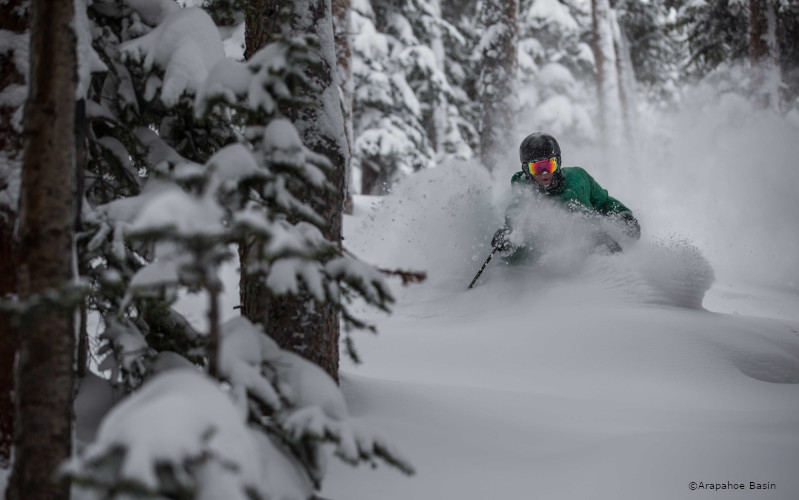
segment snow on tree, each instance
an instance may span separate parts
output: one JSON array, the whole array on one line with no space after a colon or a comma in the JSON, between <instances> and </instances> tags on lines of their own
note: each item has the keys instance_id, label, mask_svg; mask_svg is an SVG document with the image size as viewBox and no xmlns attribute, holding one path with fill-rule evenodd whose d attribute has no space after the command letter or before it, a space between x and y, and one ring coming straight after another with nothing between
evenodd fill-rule
<instances>
[{"instance_id":1,"label":"snow on tree","mask_svg":"<svg viewBox=\"0 0 799 500\"><path fill-rule=\"evenodd\" d=\"M678 101L681 82L681 62L682 52L679 35L671 30L672 14L663 2L624 1L616 4L619 24L628 43L630 59L636 82L644 95L638 104L655 108L674 106Z\"/></svg>"},{"instance_id":2,"label":"snow on tree","mask_svg":"<svg viewBox=\"0 0 799 500\"><path fill-rule=\"evenodd\" d=\"M349 415L342 396L335 383L323 370L293 353L279 348L263 331L242 317L227 321L221 328L220 375L229 385L227 389L221 388L218 382L191 368L176 368L157 375L136 393L115 407L103 421L95 441L67 467L67 472L80 483L104 494L168 495L201 498L279 498L304 500L319 488L329 454L322 443L332 443L332 453L353 464L381 459L411 473L412 467L384 438Z\"/></svg>"},{"instance_id":3,"label":"snow on tree","mask_svg":"<svg viewBox=\"0 0 799 500\"><path fill-rule=\"evenodd\" d=\"M477 86L478 98L480 105L480 153L482 162L487 169L494 170L502 160L504 155L515 146L516 112L518 108L516 84L517 67L518 27L517 21L519 6L518 0L483 0L480 11L480 21L485 31L478 45L480 56L480 75Z\"/></svg>"},{"instance_id":4,"label":"snow on tree","mask_svg":"<svg viewBox=\"0 0 799 500\"><path fill-rule=\"evenodd\" d=\"M336 72L333 19L330 0L309 0L282 7L277 18L250 18L250 24L263 24L265 28L252 28L264 33L263 39L251 41L259 47L286 37L307 39L306 57L297 60L299 72L305 83L296 88L297 97L290 106L279 106L280 113L288 118L296 128L300 139L293 147L307 147L325 161L324 168L328 188L315 191L309 189L299 194L322 219L322 224L318 225L325 239L338 248L341 244L342 215L346 188L346 174L349 152ZM313 300L320 295L313 290L275 290L262 280L261 273L248 271L247 266L242 270L242 312L249 318L262 324L269 335L283 347L292 349L325 368L332 377L338 378L339 346L339 309L337 301ZM242 260L250 261L251 245L248 241L243 248ZM317 259L323 263L328 259L320 254Z\"/></svg>"},{"instance_id":5,"label":"snow on tree","mask_svg":"<svg viewBox=\"0 0 799 500\"><path fill-rule=\"evenodd\" d=\"M109 72L94 77L87 106L91 117L89 171L97 175L87 180L87 200L80 243L93 285L90 305L100 313L104 326L101 370L110 371L112 383L121 383L134 399L154 383L165 366L194 364L207 369L210 384L219 390L212 378L241 388L241 365L230 360L219 308L220 264L236 257L235 248L246 240L250 250L242 266L278 296L308 292L313 302L341 308L345 327L370 327L350 312L348 303L357 298L386 311L393 299L381 273L348 253L324 233L329 221L308 200L313 197L324 198L337 189L326 179L333 162L306 147L299 131L281 110L313 95L299 90L316 88L301 69L311 60L312 39L304 36L288 37L268 44L244 62L225 58L219 33L210 16L200 8L175 9L170 2L126 2L95 2L91 7L95 45ZM284 401L278 406L263 407L264 392L257 392L254 405L240 400L241 422L255 422L259 454L271 457L269 472L256 483L227 474L228 460L210 463L188 479L179 469L196 458L171 450L177 476L156 485L146 476L133 488L152 488L164 494L184 488L198 488L196 495L214 497L216 486L266 498L284 493L279 471L297 469L297 478L286 491L300 499L317 487L324 473L321 462L323 442L349 443L338 454L349 463L380 457L408 472L410 467L383 442L341 423L329 423L309 409L280 425L276 419L279 408L300 408ZM132 444L127 451L116 446L127 430L110 423L95 451L79 459L69 473L104 491L115 491L126 486L125 468L113 469L129 451L142 469L158 469L159 456ZM197 331L171 307L179 290L207 293L209 331ZM273 394L294 401L282 392L311 369L294 370L278 380L270 375L266 358L254 363L264 380L247 379L262 389L274 382ZM194 450L207 450L203 433L174 437L172 445L196 441ZM341 397L331 378L322 394L334 398ZM361 437L354 456L347 432ZM252 324L259 342L273 342ZM175 385L167 382L154 392L158 394ZM205 481L207 472L225 484ZM130 416L108 417L129 422ZM229 396L245 394L236 388ZM114 476L104 483L97 477Z\"/></svg>"},{"instance_id":6,"label":"snow on tree","mask_svg":"<svg viewBox=\"0 0 799 500\"><path fill-rule=\"evenodd\" d=\"M579 3L553 0L521 1L519 24L519 70L520 128L525 131L546 130L558 136L569 135L579 140L594 140L594 127L591 111L596 108L596 95L589 90L595 88L594 73L594 58L589 45L583 41L589 34L586 25L590 19L589 14Z\"/></svg>"},{"instance_id":7,"label":"snow on tree","mask_svg":"<svg viewBox=\"0 0 799 500\"><path fill-rule=\"evenodd\" d=\"M477 136L469 108L473 106L464 90L453 86L451 81L465 73L461 64L452 64L450 58L455 46L466 52L466 40L457 28L442 18L437 4L421 0L405 2L398 8L389 2L358 1L353 2L353 74L355 89L353 108L354 143L353 167L361 177L363 193L374 194L386 192L397 179L450 158L470 159L476 146Z\"/></svg>"},{"instance_id":8,"label":"snow on tree","mask_svg":"<svg viewBox=\"0 0 799 500\"><path fill-rule=\"evenodd\" d=\"M402 47L398 38L378 30L378 18L370 3L355 1L353 5L353 75L355 88L353 108L354 145L353 152L353 168L360 173L362 193L369 194L384 192L399 177L430 166L435 152L422 124L422 112L419 100L409 85L401 68L396 62L396 55Z\"/></svg>"},{"instance_id":9,"label":"snow on tree","mask_svg":"<svg viewBox=\"0 0 799 500\"><path fill-rule=\"evenodd\" d=\"M685 68L693 81L704 79L727 92L733 92L752 98L764 107L787 112L796 107L795 97L799 94L799 81L797 77L797 53L795 48L798 30L795 15L799 8L795 0L784 2L746 2L738 0L705 3L691 2L680 6L675 25L678 33L684 36L688 57ZM739 74L744 67L744 74Z\"/></svg>"},{"instance_id":10,"label":"snow on tree","mask_svg":"<svg viewBox=\"0 0 799 500\"><path fill-rule=\"evenodd\" d=\"M467 126L469 107L462 90L453 87L459 68L453 66L452 57L449 53L465 45L467 41L458 28L443 18L441 0L413 0L405 4L401 15L392 15L390 30L406 47L399 55L408 83L419 100L422 114L422 122L434 148L436 163L452 159L464 159L472 157L476 144L474 129Z\"/></svg>"}]
</instances>

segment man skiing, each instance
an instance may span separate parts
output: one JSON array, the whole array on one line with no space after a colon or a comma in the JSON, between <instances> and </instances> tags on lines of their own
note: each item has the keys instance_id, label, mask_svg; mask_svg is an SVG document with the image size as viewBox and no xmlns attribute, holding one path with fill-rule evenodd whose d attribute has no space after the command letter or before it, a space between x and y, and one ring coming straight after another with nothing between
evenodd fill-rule
<instances>
[{"instance_id":1,"label":"man skiing","mask_svg":"<svg viewBox=\"0 0 799 500\"><path fill-rule=\"evenodd\" d=\"M525 137L520 146L521 170L513 175L511 183L516 192L516 197L506 210L505 226L497 231L492 240L492 247L502 255L509 262L514 263L529 260L537 254L536 242L528 241L522 245L514 245L511 241L515 223L525 211L531 200L541 198L553 201L574 213L617 220L628 237L636 240L640 238L640 225L629 209L619 201L611 196L582 167L561 167L561 150L555 138L548 134L538 132ZM606 247L612 254L621 251L621 246L603 230L597 229L592 236L594 243Z\"/></svg>"}]
</instances>

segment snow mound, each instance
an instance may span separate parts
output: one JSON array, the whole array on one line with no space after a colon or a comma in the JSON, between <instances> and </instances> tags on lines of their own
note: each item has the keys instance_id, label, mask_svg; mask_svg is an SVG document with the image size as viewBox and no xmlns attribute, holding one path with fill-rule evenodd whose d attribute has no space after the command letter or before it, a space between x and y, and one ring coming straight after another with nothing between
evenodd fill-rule
<instances>
[{"instance_id":1,"label":"snow mound","mask_svg":"<svg viewBox=\"0 0 799 500\"><path fill-rule=\"evenodd\" d=\"M714 270L701 250L688 240L680 237L673 236L665 238L657 238L641 242L630 248L625 249L623 254L590 258L585 267L585 275L581 280L594 281L605 290L629 301L647 304L702 309L704 296L714 282Z\"/></svg>"}]
</instances>

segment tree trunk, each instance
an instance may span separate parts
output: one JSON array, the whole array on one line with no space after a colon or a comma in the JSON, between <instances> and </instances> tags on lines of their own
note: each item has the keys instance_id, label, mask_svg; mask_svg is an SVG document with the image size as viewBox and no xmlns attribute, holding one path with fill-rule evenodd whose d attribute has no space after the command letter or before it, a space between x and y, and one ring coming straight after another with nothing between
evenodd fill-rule
<instances>
[{"instance_id":1,"label":"tree trunk","mask_svg":"<svg viewBox=\"0 0 799 500\"><path fill-rule=\"evenodd\" d=\"M752 91L758 105L763 108L770 108L779 109L780 102L780 88L782 84L782 80L779 62L779 47L776 34L777 20L774 2L767 0L749 0L749 57L752 76Z\"/></svg>"},{"instance_id":2,"label":"tree trunk","mask_svg":"<svg viewBox=\"0 0 799 500\"><path fill-rule=\"evenodd\" d=\"M72 272L75 92L76 88L76 37L72 27L74 3L33 0L31 14L30 66L30 90L25 109L24 129L25 137L22 186L20 204L18 290L23 301L46 291L62 289L70 283ZM75 336L72 310L52 308L29 318L20 339L16 378L16 456L7 497L12 500L50 500L69 497L68 483L54 479L57 468L71 453Z\"/></svg>"},{"instance_id":3,"label":"tree trunk","mask_svg":"<svg viewBox=\"0 0 799 500\"><path fill-rule=\"evenodd\" d=\"M592 0L593 53L595 57L601 139L603 146L612 151L619 145L622 128L622 111L620 97L618 73L616 65L616 52L614 47L610 4L608 0Z\"/></svg>"},{"instance_id":4,"label":"tree trunk","mask_svg":"<svg viewBox=\"0 0 799 500\"><path fill-rule=\"evenodd\" d=\"M338 90L335 79L336 59L331 4L330 0L304 0L294 2L290 28L293 34L314 34L319 41L319 46L312 50L312 62L306 63L304 72L318 90L318 94L304 96L309 104L282 110L293 122L307 147L329 159L335 169L327 178L335 189L323 195L307 201L327 221L323 233L328 240L340 245L345 184L345 168L349 154L344 134L344 124ZM331 304L318 305L307 295L283 297L273 296L257 277L242 272L241 292L242 296L242 313L252 321L263 324L266 331L281 347L292 350L320 366L337 380L339 353L338 347L340 331L338 306ZM262 0L251 12L263 14L259 17L254 14L248 15L247 42L248 46L244 53L251 55L277 35L278 25L274 0ZM245 262L248 248L243 245L242 254Z\"/></svg>"},{"instance_id":5,"label":"tree trunk","mask_svg":"<svg viewBox=\"0 0 799 500\"><path fill-rule=\"evenodd\" d=\"M481 160L489 171L494 170L502 161L509 151L515 150L516 128L515 118L518 107L516 92L518 29L517 23L518 11L518 0L484 0L480 14L480 23L483 27L485 35L481 41L482 48L480 74L478 84L478 98L480 105L480 142Z\"/></svg>"},{"instance_id":6,"label":"tree trunk","mask_svg":"<svg viewBox=\"0 0 799 500\"><path fill-rule=\"evenodd\" d=\"M14 126L14 116L22 106L26 84L24 71L15 64L16 46L0 46L0 123L0 298L16 292L16 267L13 260L14 250L13 230L16 222L22 154L23 147L21 130ZM7 316L0 314L0 468L9 468L14 434L14 366L17 347L17 334ZM0 29L11 33L14 38L26 45L23 41L28 29L27 9L22 6L28 2L21 0L11 0L0 5Z\"/></svg>"},{"instance_id":7,"label":"tree trunk","mask_svg":"<svg viewBox=\"0 0 799 500\"><path fill-rule=\"evenodd\" d=\"M332 9L335 38L337 69L337 81L341 97L341 105L344 122L344 127L347 149L344 179L344 212L351 215L353 210L351 195L352 183L351 158L354 138L353 123L353 106L354 86L351 63L352 57L351 34L351 0L332 0Z\"/></svg>"},{"instance_id":8,"label":"tree trunk","mask_svg":"<svg viewBox=\"0 0 799 500\"><path fill-rule=\"evenodd\" d=\"M622 133L628 150L638 143L634 135L637 128L636 124L637 120L636 89L635 78L628 41L621 28L615 11L611 11L610 16L613 38L614 52L616 60L616 67L619 95L619 106L621 110Z\"/></svg>"}]
</instances>

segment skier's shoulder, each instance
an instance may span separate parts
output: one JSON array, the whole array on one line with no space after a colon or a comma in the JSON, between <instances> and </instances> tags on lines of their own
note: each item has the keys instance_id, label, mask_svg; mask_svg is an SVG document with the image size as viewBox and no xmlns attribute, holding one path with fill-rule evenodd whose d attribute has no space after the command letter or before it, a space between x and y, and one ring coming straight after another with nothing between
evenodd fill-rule
<instances>
[{"instance_id":1,"label":"skier's shoulder","mask_svg":"<svg viewBox=\"0 0 799 500\"><path fill-rule=\"evenodd\" d=\"M579 166L571 166L569 167L562 167L561 171L566 178L573 178L577 179L580 178L584 179L587 178L591 178L590 174L583 168Z\"/></svg>"}]
</instances>

